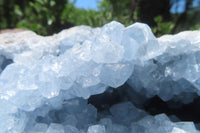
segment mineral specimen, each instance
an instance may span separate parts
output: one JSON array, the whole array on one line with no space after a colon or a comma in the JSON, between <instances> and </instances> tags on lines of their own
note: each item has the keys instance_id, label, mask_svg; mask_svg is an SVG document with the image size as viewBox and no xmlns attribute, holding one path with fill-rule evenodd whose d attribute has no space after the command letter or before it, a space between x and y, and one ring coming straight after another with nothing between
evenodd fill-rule
<instances>
[{"instance_id":1,"label":"mineral specimen","mask_svg":"<svg viewBox=\"0 0 200 133\"><path fill-rule=\"evenodd\" d=\"M153 116L138 108L128 101L112 105L103 111L99 111L92 105L87 103L90 96L102 93L112 88L117 88L127 83L134 92L138 94L136 101L141 99L139 98L140 94L148 99L157 95L164 101L178 101L184 104L191 103L194 99L200 95L200 31L188 31L173 35L165 35L157 39L146 24L138 23L125 27L119 23L114 21L105 25L101 28L93 28L85 26L80 26L65 30L52 36L42 37L30 31L25 31L18 33L5 33L0 35L0 132L3 133L200 133L195 127L193 122L172 122L166 114L161 114Z\"/></svg>"}]
</instances>

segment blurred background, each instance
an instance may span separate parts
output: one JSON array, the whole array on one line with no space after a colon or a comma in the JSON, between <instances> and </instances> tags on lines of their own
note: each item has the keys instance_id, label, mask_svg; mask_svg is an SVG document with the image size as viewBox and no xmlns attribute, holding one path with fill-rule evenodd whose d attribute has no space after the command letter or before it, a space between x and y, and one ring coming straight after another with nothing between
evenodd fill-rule
<instances>
[{"instance_id":1,"label":"blurred background","mask_svg":"<svg viewBox=\"0 0 200 133\"><path fill-rule=\"evenodd\" d=\"M156 36L160 36L164 34L173 34L185 30L195 30L200 29L200 0L0 0L0 30L5 29L10 29L14 28L27 29L34 31L41 35L50 35L58 32L64 29L79 25L88 25L94 27L98 27L103 25L113 20L118 21L127 26L135 22L143 22L149 25Z\"/></svg>"}]
</instances>

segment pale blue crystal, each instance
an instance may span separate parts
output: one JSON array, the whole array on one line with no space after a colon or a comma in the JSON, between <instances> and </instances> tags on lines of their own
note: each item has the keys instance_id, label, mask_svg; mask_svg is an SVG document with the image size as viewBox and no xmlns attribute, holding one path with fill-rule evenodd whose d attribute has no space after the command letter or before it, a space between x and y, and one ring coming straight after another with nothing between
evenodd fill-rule
<instances>
[{"instance_id":1,"label":"pale blue crystal","mask_svg":"<svg viewBox=\"0 0 200 133\"><path fill-rule=\"evenodd\" d=\"M65 133L63 126L59 124L53 123L52 122L45 133Z\"/></svg>"}]
</instances>

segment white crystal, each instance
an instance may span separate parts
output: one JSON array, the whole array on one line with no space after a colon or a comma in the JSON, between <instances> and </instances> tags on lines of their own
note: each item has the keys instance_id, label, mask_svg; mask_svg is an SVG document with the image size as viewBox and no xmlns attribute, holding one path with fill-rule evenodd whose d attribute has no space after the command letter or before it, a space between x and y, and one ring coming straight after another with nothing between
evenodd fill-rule
<instances>
[{"instance_id":1,"label":"white crystal","mask_svg":"<svg viewBox=\"0 0 200 133\"><path fill-rule=\"evenodd\" d=\"M100 125L92 125L94 126L90 126L88 129L87 133L106 133L105 128L104 126Z\"/></svg>"}]
</instances>

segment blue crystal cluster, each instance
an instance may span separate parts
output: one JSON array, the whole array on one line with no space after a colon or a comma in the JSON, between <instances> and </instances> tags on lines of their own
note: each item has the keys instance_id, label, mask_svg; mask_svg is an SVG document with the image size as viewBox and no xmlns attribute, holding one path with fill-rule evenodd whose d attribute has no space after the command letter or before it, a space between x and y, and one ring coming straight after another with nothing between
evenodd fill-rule
<instances>
[{"instance_id":1,"label":"blue crystal cluster","mask_svg":"<svg viewBox=\"0 0 200 133\"><path fill-rule=\"evenodd\" d=\"M173 35L166 35L156 39L151 30L146 24L138 23L125 27L119 23L114 21L105 25L101 28L93 28L85 26L75 27L61 32L52 36L43 37L39 36L32 32L26 31L19 33L5 33L0 35L0 132L3 133L200 133L195 127L193 122L181 122L173 119L164 114L161 114L153 116L142 110L137 108L130 102L119 103L111 106L107 112L99 112L93 105L88 104L87 100L90 96L102 93L111 88L117 88L126 83L137 93L147 98L151 98L157 95L164 101L175 100L184 104L191 103L194 99L200 95L200 31L188 31Z\"/></svg>"}]
</instances>

